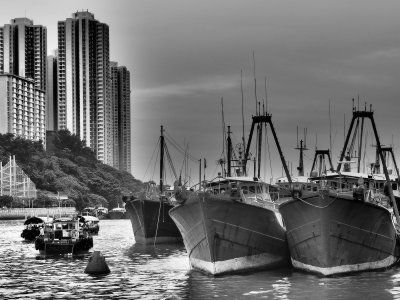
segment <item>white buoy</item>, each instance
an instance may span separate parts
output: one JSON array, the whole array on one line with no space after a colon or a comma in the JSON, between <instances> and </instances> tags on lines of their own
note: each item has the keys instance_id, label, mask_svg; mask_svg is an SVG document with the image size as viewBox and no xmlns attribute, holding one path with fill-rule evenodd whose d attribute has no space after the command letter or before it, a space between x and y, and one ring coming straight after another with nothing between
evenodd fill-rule
<instances>
[{"instance_id":1,"label":"white buoy","mask_svg":"<svg viewBox=\"0 0 400 300\"><path fill-rule=\"evenodd\" d=\"M89 259L89 261L85 269L85 273L90 274L106 274L110 273L110 270L105 260L105 258L101 253L100 251L94 251L92 255Z\"/></svg>"}]
</instances>

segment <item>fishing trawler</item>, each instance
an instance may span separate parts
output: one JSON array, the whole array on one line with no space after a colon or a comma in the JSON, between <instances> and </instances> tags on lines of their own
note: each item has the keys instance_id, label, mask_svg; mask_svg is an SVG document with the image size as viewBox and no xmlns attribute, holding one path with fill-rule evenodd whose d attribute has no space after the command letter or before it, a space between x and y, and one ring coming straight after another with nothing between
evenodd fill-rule
<instances>
[{"instance_id":1,"label":"fishing trawler","mask_svg":"<svg viewBox=\"0 0 400 300\"><path fill-rule=\"evenodd\" d=\"M392 266L398 261L400 253L398 240L399 236L398 230L399 218L397 205L394 199L391 180L389 176L373 116L372 109L362 111L356 110L353 106L353 116L336 172L330 172L310 179L319 185L317 191L302 190L300 194L279 206L287 231L287 236L292 264L295 268L324 275L328 275L386 268ZM359 172L351 172L349 159L343 161L345 153L349 153L347 146L352 133L355 120L357 123L350 148L354 146L356 132L363 132L364 119L370 119L375 137L377 150L384 170L384 183L372 174L363 174ZM345 166L344 171L340 170L343 162ZM359 141L360 150L362 143L362 137ZM385 191L381 189L384 185Z\"/></svg>"},{"instance_id":2,"label":"fishing trawler","mask_svg":"<svg viewBox=\"0 0 400 300\"><path fill-rule=\"evenodd\" d=\"M87 231L83 229L83 224L79 222L79 218L69 217L55 218L52 224L43 228L43 232L35 239L35 249L39 251L41 255L55 255L74 254L78 254L86 252L93 247L93 240L91 235Z\"/></svg>"},{"instance_id":3,"label":"fishing trawler","mask_svg":"<svg viewBox=\"0 0 400 300\"><path fill-rule=\"evenodd\" d=\"M260 180L260 163L261 153L258 157L258 175L253 177L247 176L246 164L249 157L249 151L254 129L257 124L258 145L261 146L262 129L264 124L270 125L286 173L290 182L290 176L269 114L260 114L253 117L249 140L243 158L243 145L238 148L238 159L233 159L233 150L229 128L227 142L227 172L226 176L221 175L202 186L201 190L194 192L187 191L178 181L175 185L175 198L180 204L171 209L169 213L181 232L189 259L191 267L212 275L216 275L279 267L290 263L285 231L280 215L273 200L277 197L272 186Z\"/></svg>"},{"instance_id":4,"label":"fishing trawler","mask_svg":"<svg viewBox=\"0 0 400 300\"><path fill-rule=\"evenodd\" d=\"M167 212L173 207L172 202L172 191L165 191L164 186L164 153L165 149L164 132L163 126L161 126L160 147L160 183L158 189L154 181L147 183L145 190L136 196L123 197L123 201L126 203L125 208L129 217L131 222L136 243L143 244L174 243L181 242L182 238L178 229Z\"/></svg>"}]
</instances>

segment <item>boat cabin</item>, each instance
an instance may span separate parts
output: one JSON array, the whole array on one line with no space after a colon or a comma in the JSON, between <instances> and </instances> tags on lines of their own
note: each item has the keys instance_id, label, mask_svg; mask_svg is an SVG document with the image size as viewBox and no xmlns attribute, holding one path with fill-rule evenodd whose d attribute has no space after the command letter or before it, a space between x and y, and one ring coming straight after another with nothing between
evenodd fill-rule
<instances>
[{"instance_id":1,"label":"boat cabin","mask_svg":"<svg viewBox=\"0 0 400 300\"><path fill-rule=\"evenodd\" d=\"M251 178L242 177L238 178L234 177L220 177L215 180L208 183L205 187L205 192L210 193L216 195L221 195L235 199L238 201L253 205L260 206L264 206L268 201L268 205L269 204L278 197L276 189L271 185L262 181Z\"/></svg>"}]
</instances>

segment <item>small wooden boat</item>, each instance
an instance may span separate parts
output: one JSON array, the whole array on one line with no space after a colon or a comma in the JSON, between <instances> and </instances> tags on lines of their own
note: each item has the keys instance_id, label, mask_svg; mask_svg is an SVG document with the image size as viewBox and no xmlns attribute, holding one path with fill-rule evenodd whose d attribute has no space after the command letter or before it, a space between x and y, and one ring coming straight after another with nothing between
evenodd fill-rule
<instances>
[{"instance_id":1,"label":"small wooden boat","mask_svg":"<svg viewBox=\"0 0 400 300\"><path fill-rule=\"evenodd\" d=\"M77 254L88 251L89 249L93 247L93 240L91 235L83 228L83 223L79 222L79 218L73 217L62 217L54 220L51 227L45 226L43 234L38 236L35 241L35 248L40 251L40 254L47 255Z\"/></svg>"},{"instance_id":2,"label":"small wooden boat","mask_svg":"<svg viewBox=\"0 0 400 300\"><path fill-rule=\"evenodd\" d=\"M27 241L33 241L37 238L36 237L40 235L40 231L45 225L46 224L51 224L53 220L52 218L46 217L38 217L34 216L29 218L24 222L25 228L21 233L21 237L25 239Z\"/></svg>"},{"instance_id":3,"label":"small wooden boat","mask_svg":"<svg viewBox=\"0 0 400 300\"><path fill-rule=\"evenodd\" d=\"M99 218L92 216L88 215L86 216L79 216L80 220L83 224L83 230L86 231L91 234L98 234L100 228L99 223L100 222Z\"/></svg>"}]
</instances>

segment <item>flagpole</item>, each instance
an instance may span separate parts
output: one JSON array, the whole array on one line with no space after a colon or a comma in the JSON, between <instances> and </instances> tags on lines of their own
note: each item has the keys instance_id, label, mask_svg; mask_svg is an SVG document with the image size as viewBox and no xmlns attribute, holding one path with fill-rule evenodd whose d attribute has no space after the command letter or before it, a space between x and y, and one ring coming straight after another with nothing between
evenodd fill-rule
<instances>
[{"instance_id":1,"label":"flagpole","mask_svg":"<svg viewBox=\"0 0 400 300\"><path fill-rule=\"evenodd\" d=\"M202 176L201 171L201 159L199 159L199 191L201 191L201 174Z\"/></svg>"},{"instance_id":2,"label":"flagpole","mask_svg":"<svg viewBox=\"0 0 400 300\"><path fill-rule=\"evenodd\" d=\"M205 184L205 170L207 166L206 160L207 159L203 158L204 160L203 165L204 171L203 178Z\"/></svg>"}]
</instances>

